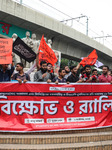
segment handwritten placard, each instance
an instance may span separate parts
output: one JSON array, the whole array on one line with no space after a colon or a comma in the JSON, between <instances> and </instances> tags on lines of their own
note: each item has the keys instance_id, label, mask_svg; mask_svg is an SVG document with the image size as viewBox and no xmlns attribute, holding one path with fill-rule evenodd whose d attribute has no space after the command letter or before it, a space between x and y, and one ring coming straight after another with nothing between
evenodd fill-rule
<instances>
[{"instance_id":1,"label":"handwritten placard","mask_svg":"<svg viewBox=\"0 0 112 150\"><path fill-rule=\"evenodd\" d=\"M0 64L8 64L12 63L12 44L13 42L11 38L10 39L6 39L0 38Z\"/></svg>"}]
</instances>

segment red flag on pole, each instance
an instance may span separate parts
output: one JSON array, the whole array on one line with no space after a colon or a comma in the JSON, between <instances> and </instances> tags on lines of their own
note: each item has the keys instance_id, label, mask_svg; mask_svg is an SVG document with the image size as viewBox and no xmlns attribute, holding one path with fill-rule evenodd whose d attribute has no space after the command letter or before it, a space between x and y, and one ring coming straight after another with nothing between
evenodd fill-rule
<instances>
[{"instance_id":1,"label":"red flag on pole","mask_svg":"<svg viewBox=\"0 0 112 150\"><path fill-rule=\"evenodd\" d=\"M48 61L46 62L51 63L54 67L54 65L57 61L57 59L53 50L48 46L46 42L45 43L44 35L43 35L40 42L39 49L40 50L41 50L39 53L39 62L43 60Z\"/></svg>"},{"instance_id":2,"label":"red flag on pole","mask_svg":"<svg viewBox=\"0 0 112 150\"><path fill-rule=\"evenodd\" d=\"M82 61L81 60L80 65L82 65L84 67L86 65L91 65L91 66L95 64L98 57L95 49L87 56L89 57L84 57Z\"/></svg>"}]
</instances>

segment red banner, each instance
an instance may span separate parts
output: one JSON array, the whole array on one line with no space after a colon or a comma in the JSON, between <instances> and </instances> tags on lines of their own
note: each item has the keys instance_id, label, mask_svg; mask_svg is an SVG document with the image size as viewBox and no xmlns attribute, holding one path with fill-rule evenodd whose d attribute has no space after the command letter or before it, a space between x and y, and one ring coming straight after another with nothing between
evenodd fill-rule
<instances>
[{"instance_id":1,"label":"red banner","mask_svg":"<svg viewBox=\"0 0 112 150\"><path fill-rule=\"evenodd\" d=\"M64 130L85 129L92 128L105 127L112 126L112 85L110 84L71 84L61 84L57 85L55 84L29 83L21 85L17 83L0 83L0 131L22 131L26 132L31 131L43 131Z\"/></svg>"}]
</instances>

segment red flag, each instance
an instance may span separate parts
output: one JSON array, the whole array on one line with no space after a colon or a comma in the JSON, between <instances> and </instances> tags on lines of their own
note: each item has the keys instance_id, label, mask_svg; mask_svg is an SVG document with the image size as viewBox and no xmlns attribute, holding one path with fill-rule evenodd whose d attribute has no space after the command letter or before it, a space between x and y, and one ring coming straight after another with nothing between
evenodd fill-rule
<instances>
[{"instance_id":1,"label":"red flag","mask_svg":"<svg viewBox=\"0 0 112 150\"><path fill-rule=\"evenodd\" d=\"M41 50L39 53L39 62L43 60L48 61L46 62L51 63L54 67L54 65L57 61L57 59L53 50L48 46L46 42L45 43L44 35L43 35L40 42L39 49L40 50Z\"/></svg>"},{"instance_id":2,"label":"red flag","mask_svg":"<svg viewBox=\"0 0 112 150\"><path fill-rule=\"evenodd\" d=\"M80 65L82 65L84 67L86 65L91 65L91 66L95 64L98 57L95 49L87 56L89 57L84 57L82 61L81 60Z\"/></svg>"}]
</instances>

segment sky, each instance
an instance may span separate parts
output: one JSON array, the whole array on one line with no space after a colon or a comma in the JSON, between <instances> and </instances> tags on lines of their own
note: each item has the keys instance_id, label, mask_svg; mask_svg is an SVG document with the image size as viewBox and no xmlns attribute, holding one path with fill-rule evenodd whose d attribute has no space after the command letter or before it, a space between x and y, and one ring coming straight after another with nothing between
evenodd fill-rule
<instances>
[{"instance_id":1,"label":"sky","mask_svg":"<svg viewBox=\"0 0 112 150\"><path fill-rule=\"evenodd\" d=\"M88 16L88 36L89 36L94 39L108 47L112 49L112 37L104 38L98 38L96 37L108 36L112 36L112 23L111 19L112 13L112 0L22 0L23 4L35 9L60 21L67 20L67 19L79 17L83 15L83 16L87 16L87 17L83 17L79 19L74 19L72 25L72 21L64 21L63 23L85 34L86 34L87 30L87 18ZM19 0L14 0L17 1L21 1Z\"/></svg>"}]
</instances>

